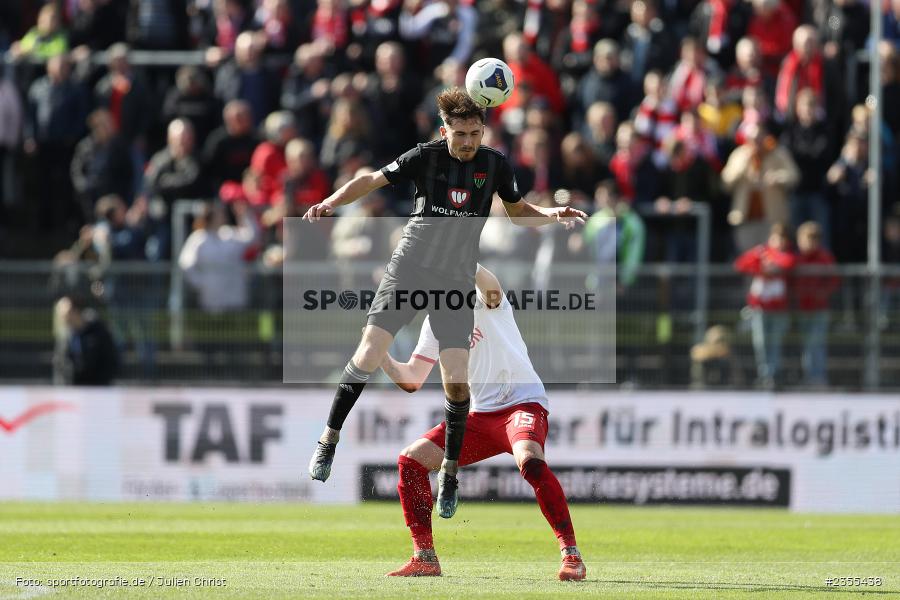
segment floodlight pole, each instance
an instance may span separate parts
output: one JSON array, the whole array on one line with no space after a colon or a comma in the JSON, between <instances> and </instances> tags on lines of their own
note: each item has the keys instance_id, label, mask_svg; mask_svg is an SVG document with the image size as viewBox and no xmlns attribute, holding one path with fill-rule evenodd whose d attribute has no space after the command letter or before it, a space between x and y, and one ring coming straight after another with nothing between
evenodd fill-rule
<instances>
[{"instance_id":1,"label":"floodlight pole","mask_svg":"<svg viewBox=\"0 0 900 600\"><path fill-rule=\"evenodd\" d=\"M880 248L881 226L881 151L882 95L881 68L878 49L882 39L882 0L877 0L870 4L870 17L871 45L869 53L869 94L866 99L866 104L870 108L869 165L874 176L870 183L868 191L868 253L867 272L870 284L869 327L866 343L866 360L865 387L871 390L877 390L880 382L880 336L879 317L881 310L881 297L880 273L881 265Z\"/></svg>"}]
</instances>

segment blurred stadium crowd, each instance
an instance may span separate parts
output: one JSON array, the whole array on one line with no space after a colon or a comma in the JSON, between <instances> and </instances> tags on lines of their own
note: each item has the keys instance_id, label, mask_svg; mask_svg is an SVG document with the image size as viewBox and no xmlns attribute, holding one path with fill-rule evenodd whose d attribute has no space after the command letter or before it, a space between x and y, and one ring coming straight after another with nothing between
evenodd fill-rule
<instances>
[{"instance_id":1,"label":"blurred stadium crowd","mask_svg":"<svg viewBox=\"0 0 900 600\"><path fill-rule=\"evenodd\" d=\"M536 204L568 202L593 214L584 231L551 239L533 232L489 225L482 239L486 253L537 262L536 283L552 261L618 261L620 286L629 287L641 262L693 263L707 253L713 262L731 262L744 274L767 275L763 262L794 246L794 232L802 225L817 249L844 264L866 261L867 196L874 169L881 169L883 261L900 265L900 0L881 1L885 41L875 49L869 37L870 4L855 0L211 0L25 0L0 4L0 50L5 51L0 89L0 258L55 259L57 263L107 266L113 261L179 262L201 308L212 314L247 307L249 290L239 269L212 276L198 265L255 263L276 269L284 259L282 216L298 216L361 170L381 167L418 142L436 137L439 123L433 98L443 87L462 84L468 64L483 56L501 56L513 69L518 87L509 102L489 112L486 142L511 156L522 191ZM409 215L411 190L386 188L353 206L304 242L304 257L377 258L390 250L390 231L376 234L378 217ZM869 165L868 66L880 60L884 88L881 165ZM799 286L823 291L809 303L802 289L789 300L799 310L819 311L839 284L831 276ZM193 210L192 235L173 243L175 202L203 199ZM756 353L761 378L777 371L779 359L761 341ZM785 292L774 302L751 289L748 303L759 313L784 309ZM148 294L145 280L141 293L122 293L149 308L164 306L166 293ZM711 214L709 248L698 248L697 213ZM770 320L753 326L779 342L786 324ZM821 253L798 264L831 262ZM822 323L810 334L822 343Z\"/></svg>"},{"instance_id":2,"label":"blurred stadium crowd","mask_svg":"<svg viewBox=\"0 0 900 600\"><path fill-rule=\"evenodd\" d=\"M469 62L483 56L502 56L514 70L518 87L511 101L490 113L488 142L510 154L517 168L520 185L536 202L553 202L553 190L570 190L569 201L582 207L637 213L649 222L645 259L687 262L697 259L689 215L692 203L708 204L713 214L712 259L723 262L764 241L772 224L816 221L840 263L865 261L866 193L872 174L867 158L867 81L868 5L857 0L478 0L124 0L28 1L2 4L0 48L10 48L0 95L1 227L67 232L71 241L110 238L117 259L168 259L171 204L180 198L209 198L219 205L249 204L259 230L256 245L276 242L279 216L300 214L362 168L381 166L419 141L435 137L438 123L432 96L441 86L461 84ZM900 133L900 1L883 2L885 41L874 53L884 69L884 107L882 168L885 217L896 216L898 141ZM165 67L132 64L129 50L195 50ZM389 190L365 209L374 214L408 214L407 192Z\"/></svg>"}]
</instances>

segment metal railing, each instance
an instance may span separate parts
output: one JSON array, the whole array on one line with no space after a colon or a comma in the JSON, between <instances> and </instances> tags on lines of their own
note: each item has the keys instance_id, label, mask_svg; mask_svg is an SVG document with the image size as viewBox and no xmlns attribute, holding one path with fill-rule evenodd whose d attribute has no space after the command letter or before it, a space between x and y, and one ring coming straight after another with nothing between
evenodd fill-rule
<instances>
[{"instance_id":1,"label":"metal railing","mask_svg":"<svg viewBox=\"0 0 900 600\"><path fill-rule=\"evenodd\" d=\"M91 298L121 343L123 362L119 382L280 384L282 377L282 271L249 265L249 299L246 307L219 314L203 311L185 286L181 306L171 303L178 267L171 263L115 263L100 276L87 265L55 266L48 262L1 262L0 271L0 379L8 381L47 382L53 380L53 355L60 350L54 331L53 306L60 294L79 293ZM617 301L616 330L617 380L619 384L651 389L708 386L750 388L757 384L757 365L753 350L752 317L744 306L749 279L734 272L728 264L708 266L708 303L699 303L698 269L695 265L643 265L634 284L622 290ZM826 341L828 382L833 389L900 389L900 267L886 267L873 274L866 266L844 266L837 269L842 282L831 299ZM783 342L781 384L790 389L804 389L802 314L793 312ZM720 375L710 378L697 359L697 326L699 322L722 328L728 350L716 368ZM578 353L547 333L539 315L521 313L516 318L532 353ZM502 280L519 280L532 270L531 263L505 261L489 265ZM588 263L561 267L563 274L587 277L596 269ZM362 262L344 266L360 277L370 277L375 264ZM362 314L345 328L353 338L364 320ZM879 279L881 293L874 298L872 280ZM341 337L343 328L331 326L329 335ZM872 339L879 339L878 348L866 348ZM874 370L878 378L865 377Z\"/></svg>"},{"instance_id":2,"label":"metal railing","mask_svg":"<svg viewBox=\"0 0 900 600\"><path fill-rule=\"evenodd\" d=\"M197 66L207 66L206 54L205 50L145 50L133 49L128 52L128 60L131 65L137 67L148 67L177 68L184 65ZM10 51L0 53L0 63L14 65L43 66L47 60L38 57L26 56L14 57ZM266 55L263 59L266 65L273 68L283 67L291 63L292 58L287 55ZM94 51L89 54L88 59L95 66L103 66L109 63L109 51Z\"/></svg>"}]
</instances>

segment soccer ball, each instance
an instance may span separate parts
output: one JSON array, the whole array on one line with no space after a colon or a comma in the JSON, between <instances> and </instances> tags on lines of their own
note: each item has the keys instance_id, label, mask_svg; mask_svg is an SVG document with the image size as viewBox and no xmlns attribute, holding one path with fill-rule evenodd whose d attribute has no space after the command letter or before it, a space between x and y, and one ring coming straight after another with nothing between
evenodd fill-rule
<instances>
[{"instance_id":1,"label":"soccer ball","mask_svg":"<svg viewBox=\"0 0 900 600\"><path fill-rule=\"evenodd\" d=\"M496 58L485 58L474 63L468 70L465 81L466 89L475 102L484 107L495 107L500 105L508 99L514 90L515 84L512 71L506 63Z\"/></svg>"}]
</instances>

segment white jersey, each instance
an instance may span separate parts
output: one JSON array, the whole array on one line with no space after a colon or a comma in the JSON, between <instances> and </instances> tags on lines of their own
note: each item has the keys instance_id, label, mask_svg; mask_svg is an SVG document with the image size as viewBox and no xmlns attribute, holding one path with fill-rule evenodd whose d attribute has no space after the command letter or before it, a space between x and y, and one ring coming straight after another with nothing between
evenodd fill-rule
<instances>
[{"instance_id":1,"label":"white jersey","mask_svg":"<svg viewBox=\"0 0 900 600\"><path fill-rule=\"evenodd\" d=\"M474 311L474 329L470 338L469 381L471 396L471 411L476 412L495 412L521 403L532 402L540 404L544 409L549 411L549 404L544 387L530 360L526 346L514 318L512 307L504 295L500 308L488 309L480 302ZM439 359L439 344L430 326L430 319L426 316L413 357L435 364Z\"/></svg>"}]
</instances>

